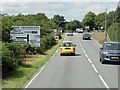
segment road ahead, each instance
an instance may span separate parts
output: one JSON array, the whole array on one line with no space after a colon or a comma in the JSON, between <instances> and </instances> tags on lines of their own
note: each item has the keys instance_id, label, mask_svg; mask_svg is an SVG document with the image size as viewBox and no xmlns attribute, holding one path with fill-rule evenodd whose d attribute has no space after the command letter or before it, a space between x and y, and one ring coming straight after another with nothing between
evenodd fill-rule
<instances>
[{"instance_id":1,"label":"road ahead","mask_svg":"<svg viewBox=\"0 0 120 90\"><path fill-rule=\"evenodd\" d=\"M118 88L118 66L116 65L102 65L99 61L99 50L100 46L96 41L92 40L82 40L82 34L74 33L74 36L66 36L64 40L67 41L72 41L75 45L76 43L76 56L60 56L59 53L59 49L54 55L36 75L31 80L31 81L26 84L26 88Z\"/></svg>"}]
</instances>

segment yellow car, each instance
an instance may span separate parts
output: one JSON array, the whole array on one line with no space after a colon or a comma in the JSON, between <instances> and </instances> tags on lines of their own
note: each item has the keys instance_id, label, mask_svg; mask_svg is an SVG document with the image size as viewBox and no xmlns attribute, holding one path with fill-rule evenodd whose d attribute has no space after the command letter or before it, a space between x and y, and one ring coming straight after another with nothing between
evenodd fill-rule
<instances>
[{"instance_id":1,"label":"yellow car","mask_svg":"<svg viewBox=\"0 0 120 90\"><path fill-rule=\"evenodd\" d=\"M60 56L68 54L71 55L75 55L75 46L77 46L70 41L66 41L62 43L60 49Z\"/></svg>"}]
</instances>

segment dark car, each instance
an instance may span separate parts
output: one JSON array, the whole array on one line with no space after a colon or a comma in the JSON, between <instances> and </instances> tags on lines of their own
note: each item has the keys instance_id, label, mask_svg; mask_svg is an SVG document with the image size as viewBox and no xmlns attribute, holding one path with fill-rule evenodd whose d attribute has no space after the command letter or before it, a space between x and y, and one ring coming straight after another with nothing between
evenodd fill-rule
<instances>
[{"instance_id":1,"label":"dark car","mask_svg":"<svg viewBox=\"0 0 120 90\"><path fill-rule=\"evenodd\" d=\"M102 64L112 62L120 62L120 42L104 42L104 43L102 47L101 49L100 47L99 58L100 56L100 61Z\"/></svg>"},{"instance_id":2,"label":"dark car","mask_svg":"<svg viewBox=\"0 0 120 90\"><path fill-rule=\"evenodd\" d=\"M87 33L88 34L84 33L86 34L83 34L83 40L91 40L91 35Z\"/></svg>"},{"instance_id":3,"label":"dark car","mask_svg":"<svg viewBox=\"0 0 120 90\"><path fill-rule=\"evenodd\" d=\"M67 36L73 36L73 32L69 32L68 31Z\"/></svg>"}]
</instances>

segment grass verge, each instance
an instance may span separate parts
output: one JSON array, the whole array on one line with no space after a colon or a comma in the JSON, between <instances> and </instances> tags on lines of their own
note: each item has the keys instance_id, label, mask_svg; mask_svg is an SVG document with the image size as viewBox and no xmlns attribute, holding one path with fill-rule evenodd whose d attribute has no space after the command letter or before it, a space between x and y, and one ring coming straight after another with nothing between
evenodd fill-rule
<instances>
[{"instance_id":1,"label":"grass verge","mask_svg":"<svg viewBox=\"0 0 120 90\"><path fill-rule=\"evenodd\" d=\"M103 45L104 41L105 41L104 38L104 32L92 32L91 34L93 39L97 40L99 44ZM107 41L110 41L110 39L108 35L107 37Z\"/></svg>"},{"instance_id":2,"label":"grass verge","mask_svg":"<svg viewBox=\"0 0 120 90\"><path fill-rule=\"evenodd\" d=\"M40 54L34 55L28 55L25 61L26 64L25 65L18 68L17 71L13 72L12 73L12 74L7 77L7 78L2 81L2 86L3 90L5 88L22 88L27 81L30 80L30 79L37 70L43 66L51 57L55 52L61 43L62 43L63 39L62 39L60 40L59 40L57 44L50 49L45 52L45 55L38 55ZM63 37L64 39L64 36Z\"/></svg>"}]
</instances>

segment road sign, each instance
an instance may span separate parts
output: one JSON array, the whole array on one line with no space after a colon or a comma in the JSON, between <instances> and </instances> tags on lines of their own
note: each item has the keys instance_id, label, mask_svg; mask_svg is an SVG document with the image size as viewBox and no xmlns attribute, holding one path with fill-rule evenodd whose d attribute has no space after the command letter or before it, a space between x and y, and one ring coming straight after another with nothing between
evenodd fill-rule
<instances>
[{"instance_id":1,"label":"road sign","mask_svg":"<svg viewBox=\"0 0 120 90\"><path fill-rule=\"evenodd\" d=\"M54 36L55 41L56 40L59 40L59 36Z\"/></svg>"},{"instance_id":2,"label":"road sign","mask_svg":"<svg viewBox=\"0 0 120 90\"><path fill-rule=\"evenodd\" d=\"M11 39L15 41L23 42L27 42L31 44L32 47L40 47L40 26L12 26L13 29L10 33Z\"/></svg>"}]
</instances>

